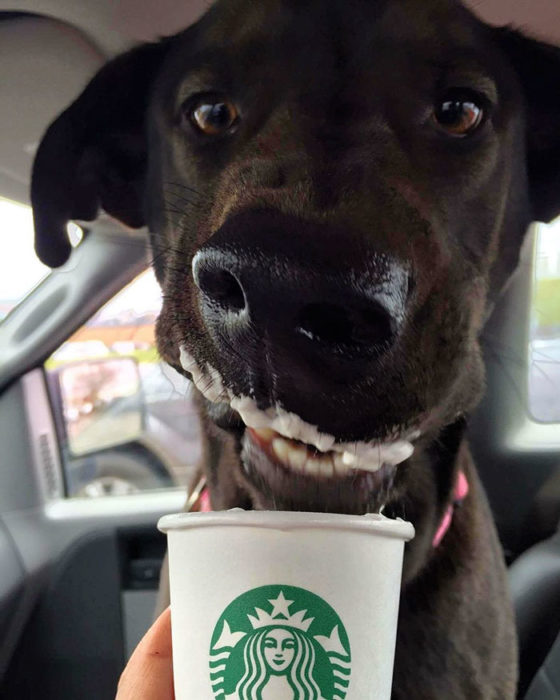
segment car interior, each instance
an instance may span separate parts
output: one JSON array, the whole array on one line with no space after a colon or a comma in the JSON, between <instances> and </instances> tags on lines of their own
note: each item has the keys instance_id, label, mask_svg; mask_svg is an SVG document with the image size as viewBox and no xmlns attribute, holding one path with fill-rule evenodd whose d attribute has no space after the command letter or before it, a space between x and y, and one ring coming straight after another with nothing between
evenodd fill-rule
<instances>
[{"instance_id":1,"label":"car interior","mask_svg":"<svg viewBox=\"0 0 560 700\"><path fill-rule=\"evenodd\" d=\"M68 228L74 250L67 264L51 272L34 258L29 192L30 170L39 139L52 119L66 107L105 61L134 44L170 34L189 25L208 6L204 0L0 0L0 240L3 246L0 261L0 697L87 700L113 699L124 665L153 618L166 541L155 525L162 515L182 510L200 458L199 425L190 383L158 360L153 329L162 298L150 267L150 251L145 231L129 230L104 214L94 222L76 222ZM469 426L470 444L495 517L509 571L519 633L520 677L518 697L533 700L560 699L560 270L560 220L549 225L535 223L527 234L521 264L486 324L482 339L487 371L487 392ZM499 24L512 23L560 45L560 8L555 1L486 0L472 4L485 20Z\"/></svg>"}]
</instances>

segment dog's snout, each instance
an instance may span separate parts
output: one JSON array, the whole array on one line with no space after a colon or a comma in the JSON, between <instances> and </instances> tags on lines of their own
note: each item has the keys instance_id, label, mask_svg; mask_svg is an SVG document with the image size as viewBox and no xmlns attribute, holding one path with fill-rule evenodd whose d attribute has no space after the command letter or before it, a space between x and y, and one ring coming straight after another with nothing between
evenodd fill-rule
<instances>
[{"instance_id":1,"label":"dog's snout","mask_svg":"<svg viewBox=\"0 0 560 700\"><path fill-rule=\"evenodd\" d=\"M248 358L258 355L255 351L265 341L284 357L297 360L300 356L337 358L343 361L372 358L392 348L404 320L409 278L404 267L369 249L361 238L359 244L342 232L338 233L322 224L303 222L284 215L253 212L240 215L229 221L198 251L193 260L193 278L200 292L200 306L205 323L216 343L228 343ZM345 246L341 248L339 235L345 235Z\"/></svg>"}]
</instances>

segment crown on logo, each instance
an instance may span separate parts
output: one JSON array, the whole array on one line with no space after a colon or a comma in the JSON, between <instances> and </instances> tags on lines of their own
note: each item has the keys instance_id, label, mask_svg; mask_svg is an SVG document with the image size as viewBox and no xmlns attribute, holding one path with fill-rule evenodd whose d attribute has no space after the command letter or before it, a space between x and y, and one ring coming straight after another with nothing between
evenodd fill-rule
<instances>
[{"instance_id":1,"label":"crown on logo","mask_svg":"<svg viewBox=\"0 0 560 700\"><path fill-rule=\"evenodd\" d=\"M291 600L286 600L282 591L280 591L278 598L267 601L272 605L272 612L268 613L260 608L255 608L256 616L248 614L248 617L253 629L257 629L268 626L282 626L296 628L306 632L315 618L312 617L305 619L308 610L301 610L290 616L289 607L295 602Z\"/></svg>"}]
</instances>

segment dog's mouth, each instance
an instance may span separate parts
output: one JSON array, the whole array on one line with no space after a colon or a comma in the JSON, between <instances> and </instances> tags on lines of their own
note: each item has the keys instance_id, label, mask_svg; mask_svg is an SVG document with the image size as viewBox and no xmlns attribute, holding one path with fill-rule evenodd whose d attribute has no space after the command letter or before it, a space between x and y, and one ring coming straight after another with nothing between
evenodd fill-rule
<instances>
[{"instance_id":1,"label":"dog's mouth","mask_svg":"<svg viewBox=\"0 0 560 700\"><path fill-rule=\"evenodd\" d=\"M268 428L246 428L242 443L241 459L244 476L252 486L251 492L257 507L285 509L353 513L376 512L382 511L388 500L396 472L394 461L385 461L379 457L367 462L361 469L348 464L350 452L343 453L332 450L321 452L313 446L294 439L289 439Z\"/></svg>"},{"instance_id":2,"label":"dog's mouth","mask_svg":"<svg viewBox=\"0 0 560 700\"><path fill-rule=\"evenodd\" d=\"M384 440L346 442L338 441L335 436L320 432L316 427L278 405L262 410L251 397L236 395L226 387L219 373L207 364L203 369L182 346L180 353L181 366L191 374L194 384L207 400L213 403L228 404L240 418L245 428L241 438L241 462L243 478L247 480L256 507L283 509L358 513L381 511L389 496L398 465L406 461L414 452L414 442L419 436L419 430L409 430L405 433L396 432Z\"/></svg>"}]
</instances>

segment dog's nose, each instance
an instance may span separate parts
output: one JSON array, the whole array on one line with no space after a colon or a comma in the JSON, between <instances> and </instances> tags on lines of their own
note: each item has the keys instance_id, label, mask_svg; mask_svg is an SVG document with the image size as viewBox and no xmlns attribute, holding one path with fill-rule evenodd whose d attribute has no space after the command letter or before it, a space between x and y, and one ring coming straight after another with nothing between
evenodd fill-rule
<instances>
[{"instance_id":1,"label":"dog's nose","mask_svg":"<svg viewBox=\"0 0 560 700\"><path fill-rule=\"evenodd\" d=\"M241 214L228 221L196 254L193 261L193 278L200 291L201 310L206 325L219 345L224 344L241 354L255 355L264 340L282 351L283 356L301 353L335 356L343 360L374 357L390 348L395 341L404 319L408 287L408 275L404 267L388 257L371 251L367 242L322 224L305 222L281 214L262 211Z\"/></svg>"}]
</instances>

